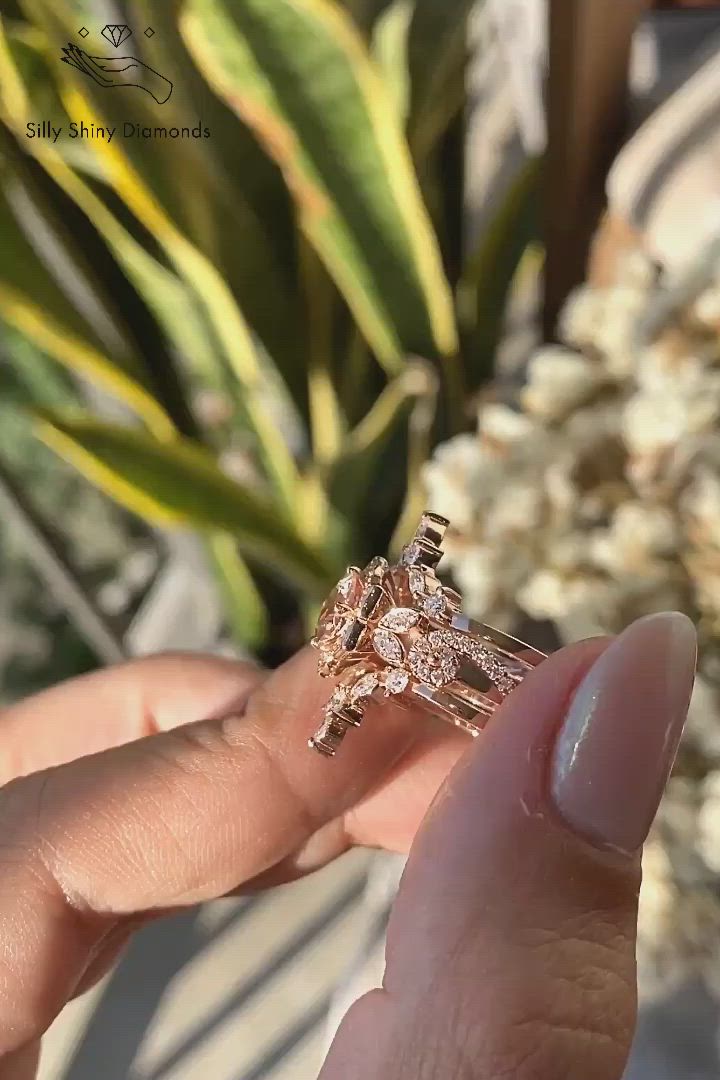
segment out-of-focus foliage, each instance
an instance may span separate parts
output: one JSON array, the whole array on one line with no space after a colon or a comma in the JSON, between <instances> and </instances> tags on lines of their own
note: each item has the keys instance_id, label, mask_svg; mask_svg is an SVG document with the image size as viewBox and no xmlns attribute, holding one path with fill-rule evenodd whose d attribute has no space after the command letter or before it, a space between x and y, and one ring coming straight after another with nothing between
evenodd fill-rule
<instances>
[{"instance_id":1,"label":"out-of-focus foliage","mask_svg":"<svg viewBox=\"0 0 720 1080\"><path fill-rule=\"evenodd\" d=\"M83 25L92 31L81 46L92 55L112 52L99 33L104 20L91 0L18 0L16 15L0 20L0 325L58 366L68 391L61 401L27 389L20 404L40 438L114 499L153 524L190 526L205 534L235 633L257 647L267 635L266 592L272 574L310 611L349 560L360 560L408 526L421 505L420 472L434 444L466 423L470 398L491 373L498 326L488 321L487 295L500 312L516 265L532 234L533 173L520 177L480 252L466 252L466 268L458 270L463 196L455 154L465 111L466 24L469 6L418 0L128 0L132 39L122 48L173 82L172 97L162 105L136 87L101 85L60 58ZM1 368L0 394L8 397L22 359L8 348L10 364ZM70 122L116 130L113 137L71 138ZM29 126L44 123L62 131L60 138L28 138Z\"/></svg>"}]
</instances>

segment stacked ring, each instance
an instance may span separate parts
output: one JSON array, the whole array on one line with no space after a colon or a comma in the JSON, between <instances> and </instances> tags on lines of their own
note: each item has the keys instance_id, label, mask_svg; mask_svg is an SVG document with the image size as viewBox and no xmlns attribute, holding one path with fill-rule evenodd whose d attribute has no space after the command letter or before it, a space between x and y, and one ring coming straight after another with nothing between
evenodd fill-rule
<instances>
[{"instance_id":1,"label":"stacked ring","mask_svg":"<svg viewBox=\"0 0 720 1080\"><path fill-rule=\"evenodd\" d=\"M460 593L442 584L436 573L449 520L426 511L412 540L403 550L400 561L394 565L377 556L363 570L350 566L322 607L312 644L319 651L318 668L321 675L338 679L320 727L309 741L310 747L332 758L350 727L360 726L367 702L383 694L406 706L419 706L476 736L500 703L546 655L508 634L462 615Z\"/></svg>"}]
</instances>

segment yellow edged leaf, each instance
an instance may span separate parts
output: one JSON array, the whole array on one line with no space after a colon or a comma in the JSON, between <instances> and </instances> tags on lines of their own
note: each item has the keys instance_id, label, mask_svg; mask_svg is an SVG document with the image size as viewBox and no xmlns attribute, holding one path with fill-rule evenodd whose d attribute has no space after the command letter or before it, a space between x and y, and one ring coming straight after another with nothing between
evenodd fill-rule
<instances>
[{"instance_id":1,"label":"yellow edged leaf","mask_svg":"<svg viewBox=\"0 0 720 1080\"><path fill-rule=\"evenodd\" d=\"M170 444L158 442L144 432L85 418L70 418L45 411L37 415L37 434L45 443L116 500L149 521L169 526L192 527L214 533L229 533L236 541L240 551L282 574L295 585L313 593L321 592L332 583L337 568L330 565L324 553L301 537L280 508L258 493L241 487L221 471L210 454L182 437Z\"/></svg>"},{"instance_id":2,"label":"yellow edged leaf","mask_svg":"<svg viewBox=\"0 0 720 1080\"><path fill-rule=\"evenodd\" d=\"M439 250L412 166L409 151L385 87L361 37L346 13L330 0L245 0L240 6L221 0L187 0L181 23L186 44L211 86L254 131L281 169L297 205L301 227L332 275L372 348L390 372L398 372L408 351L439 355L453 353L457 345L452 299L442 268Z\"/></svg>"}]
</instances>

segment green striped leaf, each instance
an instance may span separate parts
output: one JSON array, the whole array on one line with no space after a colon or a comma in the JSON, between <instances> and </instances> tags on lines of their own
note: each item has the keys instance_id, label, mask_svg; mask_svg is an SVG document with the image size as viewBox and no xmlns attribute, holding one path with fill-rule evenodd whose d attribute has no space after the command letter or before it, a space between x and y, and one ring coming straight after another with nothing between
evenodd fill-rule
<instances>
[{"instance_id":1,"label":"green striped leaf","mask_svg":"<svg viewBox=\"0 0 720 1080\"><path fill-rule=\"evenodd\" d=\"M324 554L304 542L281 511L259 494L239 486L220 470L211 455L182 438L170 444L160 443L142 432L83 418L69 418L45 412L38 414L38 433L41 439L109 495L150 522L168 526L192 527L213 533L228 533L235 539L241 552L287 578L290 582L316 596L331 584L337 568L330 566Z\"/></svg>"},{"instance_id":2,"label":"green striped leaf","mask_svg":"<svg viewBox=\"0 0 720 1080\"><path fill-rule=\"evenodd\" d=\"M246 317L271 354L279 356L282 367L290 372L300 326L287 254L287 235L280 236L282 221L289 218L286 195L276 168L266 158L248 132L241 130L236 117L222 107L194 68L177 33L177 4L156 0L132 22L157 27L152 40L136 34L130 41L132 53L173 81L172 96L160 108L149 94L126 88L111 92L71 66L57 62L54 66L65 114L60 117L66 133L57 146L79 166L83 150L93 171L98 171L114 186L115 174L134 175L143 190L144 210L130 200L129 206L152 232L155 228L147 215L148 196L175 230L217 268L233 291ZM27 19L43 33L55 51L70 40L92 55L112 55L113 49L100 35L101 24L90 0L21 0ZM69 118L116 131L112 139L69 140L67 128ZM240 174L228 174L222 147L232 146ZM168 131L209 130L210 137L169 137ZM76 33L83 20L92 33L80 43ZM34 82L26 84L34 105L40 89ZM284 320L278 320L270 297L284 309ZM137 136L144 129L160 132L155 139ZM219 106L226 113L225 122L217 115ZM32 118L44 114L33 110Z\"/></svg>"},{"instance_id":3,"label":"green striped leaf","mask_svg":"<svg viewBox=\"0 0 720 1080\"><path fill-rule=\"evenodd\" d=\"M377 21L394 0L339 0L347 11L360 31L366 36L370 35Z\"/></svg>"},{"instance_id":4,"label":"green striped leaf","mask_svg":"<svg viewBox=\"0 0 720 1080\"><path fill-rule=\"evenodd\" d=\"M245 0L241 5L222 0L187 0L182 21L185 43L212 87L252 129L283 172L297 207L300 225L329 270L371 346L390 371L399 369L408 350L435 356L456 350L456 332L449 288L443 274L437 245L390 99L362 39L349 17L331 0Z\"/></svg>"},{"instance_id":5,"label":"green striped leaf","mask_svg":"<svg viewBox=\"0 0 720 1080\"><path fill-rule=\"evenodd\" d=\"M408 34L414 8L413 0L394 0L378 18L374 26L371 41L373 55L380 69L400 123L405 126L410 105L411 90L408 63Z\"/></svg>"},{"instance_id":6,"label":"green striped leaf","mask_svg":"<svg viewBox=\"0 0 720 1080\"><path fill-rule=\"evenodd\" d=\"M262 394L265 389L255 340L229 284L213 262L183 234L125 155L114 142L95 140L106 179L167 253L188 285L192 287L221 347L227 364L241 384L243 412L256 437L260 453L285 507L293 511L298 471L285 439L269 413ZM40 141L31 149L53 178L81 207L110 243L129 252L128 236L100 198L64 161L54 146ZM3 33L0 20L0 101L4 121L18 132L32 112L31 100L14 63L9 41ZM84 115L87 123L100 123L102 116L94 113L92 98L83 96L79 89L64 87L69 114ZM277 298L271 292L264 297L267 305L269 295L275 303Z\"/></svg>"},{"instance_id":7,"label":"green striped leaf","mask_svg":"<svg viewBox=\"0 0 720 1080\"><path fill-rule=\"evenodd\" d=\"M532 157L524 163L510 184L476 249L467 262L458 290L458 307L468 353L471 358L466 371L470 388L475 389L492 375L496 351L501 339L511 287L523 254L538 235L538 202L541 159Z\"/></svg>"},{"instance_id":8,"label":"green striped leaf","mask_svg":"<svg viewBox=\"0 0 720 1080\"><path fill-rule=\"evenodd\" d=\"M465 69L467 61L467 35L468 17L474 5L474 0L459 0L453 3L442 0L415 0L415 7L408 34L408 59L411 87L411 102L408 132L416 161L423 161L463 107L465 99Z\"/></svg>"},{"instance_id":9,"label":"green striped leaf","mask_svg":"<svg viewBox=\"0 0 720 1080\"><path fill-rule=\"evenodd\" d=\"M266 642L269 625L268 613L264 602L247 565L240 555L237 544L230 533L213 533L208 540L208 549L224 605L228 623L234 639L250 649L258 649Z\"/></svg>"},{"instance_id":10,"label":"green striped leaf","mask_svg":"<svg viewBox=\"0 0 720 1080\"><path fill-rule=\"evenodd\" d=\"M174 432L173 426L165 412L148 391L128 370L131 366L129 359L123 364L111 359L104 350L104 344L81 314L73 308L65 294L37 256L20 228L0 189L0 319L20 332L46 355L51 357L77 376L90 381L129 407L159 438L171 438Z\"/></svg>"}]
</instances>

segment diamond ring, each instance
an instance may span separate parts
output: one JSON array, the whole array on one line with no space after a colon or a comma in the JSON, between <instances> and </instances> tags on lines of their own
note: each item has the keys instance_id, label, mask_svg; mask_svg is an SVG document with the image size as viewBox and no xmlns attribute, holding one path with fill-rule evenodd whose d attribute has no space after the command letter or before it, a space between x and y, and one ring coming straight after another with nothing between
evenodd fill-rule
<instances>
[{"instance_id":1,"label":"diamond ring","mask_svg":"<svg viewBox=\"0 0 720 1080\"><path fill-rule=\"evenodd\" d=\"M461 594L441 583L435 571L442 556L441 546L449 521L426 511L412 540L403 550L399 563L391 566L385 558L375 557L364 570L350 566L322 607L312 644L318 651L319 674L338 679L326 708L322 724L307 744L326 756L333 757L349 728L360 726L368 701L384 696L394 698L399 704L424 708L476 737L499 704L546 655L511 636L461 614Z\"/></svg>"}]
</instances>

